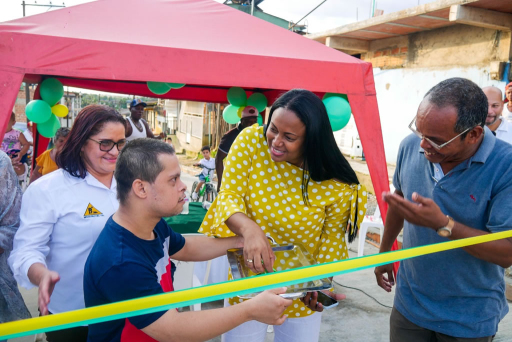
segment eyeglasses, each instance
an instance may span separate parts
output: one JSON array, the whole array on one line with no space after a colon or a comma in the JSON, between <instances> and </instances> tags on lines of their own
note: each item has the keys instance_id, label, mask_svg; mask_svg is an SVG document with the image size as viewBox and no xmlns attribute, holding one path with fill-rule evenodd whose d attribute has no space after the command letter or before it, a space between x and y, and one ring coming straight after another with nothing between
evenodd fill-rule
<instances>
[{"instance_id":1,"label":"eyeglasses","mask_svg":"<svg viewBox=\"0 0 512 342\"><path fill-rule=\"evenodd\" d=\"M446 142L440 145L434 142L417 131L416 126L416 116L409 125L409 129L417 136L421 139L422 139L426 140L429 144L437 150L439 150L455 140L462 135L476 127L482 125L480 124L476 125L465 130L453 138Z\"/></svg>"},{"instance_id":2,"label":"eyeglasses","mask_svg":"<svg viewBox=\"0 0 512 342\"><path fill-rule=\"evenodd\" d=\"M120 140L117 142L115 142L111 140L104 140L98 141L91 138L88 139L91 140L99 144L100 151L109 152L117 145L118 152L119 151L126 145L126 140L124 139Z\"/></svg>"}]
</instances>

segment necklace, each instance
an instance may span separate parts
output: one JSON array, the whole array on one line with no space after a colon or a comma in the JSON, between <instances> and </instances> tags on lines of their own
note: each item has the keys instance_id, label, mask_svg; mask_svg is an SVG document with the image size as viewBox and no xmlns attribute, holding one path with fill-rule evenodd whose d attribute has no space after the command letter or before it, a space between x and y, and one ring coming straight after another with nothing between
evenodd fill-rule
<instances>
[{"instance_id":1,"label":"necklace","mask_svg":"<svg viewBox=\"0 0 512 342\"><path fill-rule=\"evenodd\" d=\"M143 132L143 128L142 124L140 120L137 122L135 122L132 118L131 120L134 125L138 130L139 132Z\"/></svg>"}]
</instances>

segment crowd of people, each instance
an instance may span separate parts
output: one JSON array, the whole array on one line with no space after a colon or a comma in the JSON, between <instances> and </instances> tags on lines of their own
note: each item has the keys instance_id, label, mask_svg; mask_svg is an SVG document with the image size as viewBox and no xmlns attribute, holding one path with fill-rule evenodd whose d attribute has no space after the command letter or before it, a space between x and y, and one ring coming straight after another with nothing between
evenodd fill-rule
<instances>
[{"instance_id":1,"label":"crowd of people","mask_svg":"<svg viewBox=\"0 0 512 342\"><path fill-rule=\"evenodd\" d=\"M185 202L185 185L180 178L181 170L172 142L153 135L141 115L146 103L136 98L130 104L130 118L126 119L109 106L91 105L81 110L70 129L60 129L54 138L54 148L38 156L28 189L22 194L16 173L31 143L13 128L15 117L10 118L0 154L0 323L30 317L17 286L38 288L39 315L48 315L173 291L174 260L203 261L223 255L227 249L243 247L246 266L254 273L282 271L284 260L277 259L270 242L301 244L319 264L348 258L347 243L352 242L366 212L367 192L336 144L324 104L318 96L306 90L296 89L284 93L272 105L265 126L256 126L254 113L246 113L239 125L222 139L216 159L210 156L210 148L204 148L201 164L218 170L219 194L207 213L200 230L205 236L183 236L173 231L162 218L180 214ZM512 229L506 196L512 192L512 146L506 110L511 111L512 83L504 91L509 102L504 102L499 88L482 88L467 79L452 78L435 85L425 96L409 127L412 132L400 145L393 183L396 192L382 194L389 207L380 252L387 252L403 227L403 247L408 248ZM512 265L512 240L506 239L402 261L396 281L390 264L375 268L377 284L389 292L396 283L394 304L390 319L390 341L491 341L508 309L504 291L504 269ZM316 291L293 301L279 296L287 290L281 287L247 300L236 297L225 301L224 308L194 312L166 311L49 332L47 341L204 341L222 334L222 341L264 341L268 325L275 325L275 341L319 341L323 307ZM327 295L339 300L345 296L326 291Z\"/></svg>"}]
</instances>

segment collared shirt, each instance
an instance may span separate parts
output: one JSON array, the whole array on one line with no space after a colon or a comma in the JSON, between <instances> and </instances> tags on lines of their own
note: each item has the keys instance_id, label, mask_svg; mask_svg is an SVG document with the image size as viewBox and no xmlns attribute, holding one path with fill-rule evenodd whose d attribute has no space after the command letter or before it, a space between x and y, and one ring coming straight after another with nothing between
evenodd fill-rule
<instances>
[{"instance_id":1,"label":"collared shirt","mask_svg":"<svg viewBox=\"0 0 512 342\"><path fill-rule=\"evenodd\" d=\"M444 173L440 164L438 163L433 163L434 177L437 181L441 180L444 176Z\"/></svg>"},{"instance_id":2,"label":"collared shirt","mask_svg":"<svg viewBox=\"0 0 512 342\"><path fill-rule=\"evenodd\" d=\"M496 333L499 322L508 311L508 305L505 297L504 268L477 258L460 249L431 254L403 261L398 272L395 306L399 312L412 322L424 328L452 336L464 338L473 338L491 336ZM512 229L512 202L510 198L512 191L512 146L494 137L486 126L483 141L475 154L461 163L437 181L435 177L433 165L425 157L420 145L420 139L413 134L406 138L400 145L393 185L410 201L413 192L434 200L444 214L451 216L455 221L470 227L487 232L497 232ZM438 235L433 229L414 225L404 221L403 248L409 248L443 242L449 240Z\"/></svg>"},{"instance_id":3,"label":"collared shirt","mask_svg":"<svg viewBox=\"0 0 512 342\"><path fill-rule=\"evenodd\" d=\"M20 215L21 223L14 239L13 248L8 261L18 284L28 289L33 287L27 275L30 266L36 263L42 263L49 269L59 273L60 281L56 284L48 307L50 312L57 313L84 308L83 285L84 264L99 234L104 227L107 220L117 209L119 205L116 195L116 183L113 177L110 189L88 173L84 179L72 176L66 171L60 169L39 179L28 187L23 196Z\"/></svg>"},{"instance_id":4,"label":"collared shirt","mask_svg":"<svg viewBox=\"0 0 512 342\"><path fill-rule=\"evenodd\" d=\"M205 168L203 168L201 174L202 174L206 177L208 175L211 177L213 177L215 169L215 158L211 157L207 160L203 158L203 159L200 160L199 164L205 166Z\"/></svg>"},{"instance_id":5,"label":"collared shirt","mask_svg":"<svg viewBox=\"0 0 512 342\"><path fill-rule=\"evenodd\" d=\"M496 136L497 138L507 142L507 143L512 144L512 123L508 122L507 120L503 118L500 125L496 130Z\"/></svg>"}]
</instances>

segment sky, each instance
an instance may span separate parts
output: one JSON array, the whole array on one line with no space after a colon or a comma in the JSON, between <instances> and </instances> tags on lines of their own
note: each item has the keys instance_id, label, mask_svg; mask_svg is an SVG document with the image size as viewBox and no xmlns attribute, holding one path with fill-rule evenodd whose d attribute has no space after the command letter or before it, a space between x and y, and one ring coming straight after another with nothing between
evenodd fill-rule
<instances>
[{"instance_id":1,"label":"sky","mask_svg":"<svg viewBox=\"0 0 512 342\"><path fill-rule=\"evenodd\" d=\"M314 33L323 31L341 26L358 21L365 20L370 17L370 11L372 0L327 0L304 20L300 24L307 24L308 28L308 33ZM290 21L296 22L323 1L321 0L265 0L260 4L260 8L267 13L281 18ZM385 14L427 3L433 0L376 0L376 8L383 10ZM0 0L0 22L12 20L23 17L23 12L21 4L21 0ZM90 2L95 0L25 0L26 4L43 4L64 5L68 7ZM38 14L51 10L57 10L60 8L52 8L37 6L26 6L25 10L26 16ZM225 0L210 0L222 3ZM85 90L85 92L92 93L99 93L97 92Z\"/></svg>"},{"instance_id":2,"label":"sky","mask_svg":"<svg viewBox=\"0 0 512 342\"><path fill-rule=\"evenodd\" d=\"M308 33L314 33L330 29L350 23L370 18L371 0L328 0L304 20L308 25ZM266 0L260 4L260 8L264 11L272 15L291 21L295 22L300 19L319 4L323 1L321 0ZM385 14L433 1L431 0L376 0L376 8L384 10ZM21 18L23 15L21 0L0 0L0 22ZM26 4L48 4L61 5L64 3L66 7L72 6L92 1L94 0L25 0ZM26 6L26 16L42 13L56 8L51 9L44 7ZM221 3L225 0L212 0Z\"/></svg>"}]
</instances>

